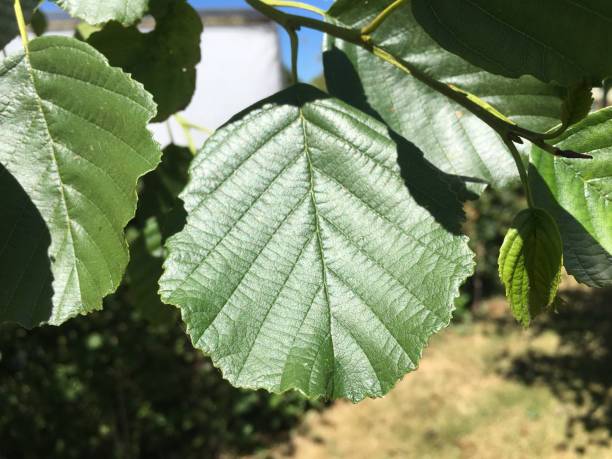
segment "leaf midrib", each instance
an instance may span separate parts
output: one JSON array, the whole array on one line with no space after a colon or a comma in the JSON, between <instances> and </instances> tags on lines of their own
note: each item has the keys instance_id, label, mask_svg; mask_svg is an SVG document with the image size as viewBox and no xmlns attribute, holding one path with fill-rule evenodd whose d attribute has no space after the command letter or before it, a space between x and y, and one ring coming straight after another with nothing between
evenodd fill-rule
<instances>
[{"instance_id":1,"label":"leaf midrib","mask_svg":"<svg viewBox=\"0 0 612 459\"><path fill-rule=\"evenodd\" d=\"M316 199L314 177L314 168L310 154L306 129L306 120L301 106L299 109L299 118L304 140L304 154L307 161L309 180L309 190L311 202L314 211L315 229L317 244L321 262L322 280L324 293L328 308L328 325L330 336L330 340L332 348L332 356L334 356L334 361L331 367L331 373L329 377L328 395L333 395L334 386L335 366L334 335L332 331L332 314L331 305L327 275L327 267L324 254L324 250L321 232L320 218Z\"/></svg>"},{"instance_id":2,"label":"leaf midrib","mask_svg":"<svg viewBox=\"0 0 612 459\"><path fill-rule=\"evenodd\" d=\"M79 297L82 302L81 282L76 260L74 241L74 237L71 226L71 219L68 208L65 194L64 185L61 175L59 164L57 160L55 149L55 143L49 129L49 124L44 111L43 102L39 94L34 74L34 68L31 63L29 50L26 49L24 56L25 67L32 85L38 110L44 125L44 131L47 137L50 155L56 174L57 184L60 192L61 202L65 212L67 232L69 238L73 257L72 270L76 272L77 285ZM64 305L64 301L68 288L68 282L67 282L57 304L54 316L60 316Z\"/></svg>"}]
</instances>

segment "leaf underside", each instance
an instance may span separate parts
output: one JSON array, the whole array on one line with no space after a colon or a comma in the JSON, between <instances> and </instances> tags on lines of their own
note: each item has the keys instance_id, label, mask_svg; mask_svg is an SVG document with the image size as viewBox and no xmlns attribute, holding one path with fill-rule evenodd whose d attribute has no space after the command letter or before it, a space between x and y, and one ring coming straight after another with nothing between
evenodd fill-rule
<instances>
[{"instance_id":1,"label":"leaf underside","mask_svg":"<svg viewBox=\"0 0 612 459\"><path fill-rule=\"evenodd\" d=\"M22 53L7 58L0 67L0 163L5 170L3 186L9 187L14 195L21 195L25 204L21 213L11 210L11 194L2 195L0 236L5 248L0 254L0 319L14 321L30 327L43 323L59 324L73 316L100 308L103 297L115 290L121 280L128 258L123 229L134 214L136 203L136 183L139 176L155 168L161 152L145 126L155 113L155 104L143 88L119 70L109 67L103 56L86 44L67 37L42 37L30 42L29 58Z\"/></svg>"},{"instance_id":2,"label":"leaf underside","mask_svg":"<svg viewBox=\"0 0 612 459\"><path fill-rule=\"evenodd\" d=\"M191 182L181 196L189 216L185 229L167 242L168 256L159 288L163 301L179 306L194 345L209 354L228 380L238 387L263 388L275 392L296 389L311 397L348 398L354 401L385 394L405 373L415 368L429 336L448 324L458 287L472 271L472 255L463 236L453 234L442 225L452 215L451 206L458 201L441 175L412 150L393 141L382 124L351 107L308 86L299 85L278 94L227 124L208 140L191 165ZM399 153L413 180L406 189L397 160Z\"/></svg>"},{"instance_id":3,"label":"leaf underside","mask_svg":"<svg viewBox=\"0 0 612 459\"><path fill-rule=\"evenodd\" d=\"M359 47L328 36L324 60L326 80L331 93L381 119L397 132L417 145L432 163L447 173L463 177L473 191L483 190L485 183L500 187L517 180L518 176L511 156L500 137L488 126L461 106L406 73ZM374 43L441 82L454 85L481 98L519 125L538 131L546 131L560 122L564 92L559 88L542 83L531 77L526 77L516 80L493 75L446 51L430 38L416 21L409 2L395 10L371 37ZM334 19L352 28L361 28L393 1L373 0L365 4L351 0L340 0L335 3L329 13Z\"/></svg>"},{"instance_id":4,"label":"leaf underside","mask_svg":"<svg viewBox=\"0 0 612 459\"><path fill-rule=\"evenodd\" d=\"M444 47L488 71L511 77L533 75L543 81L553 81L568 87L583 80L600 82L606 77L612 75L612 60L604 58L606 51L612 47L612 3L608 0L585 0L560 2L556 0L457 0L450 2L446 0L412 0L413 11L420 24Z\"/></svg>"},{"instance_id":5,"label":"leaf underside","mask_svg":"<svg viewBox=\"0 0 612 459\"><path fill-rule=\"evenodd\" d=\"M536 147L532 149L529 175L537 205L547 209L554 217L560 229L564 245L564 260L567 271L575 277L578 281L594 287L612 286L612 135L612 107L591 114L585 120L569 129L556 144L557 148L591 154L594 159L571 159L554 157Z\"/></svg>"}]
</instances>

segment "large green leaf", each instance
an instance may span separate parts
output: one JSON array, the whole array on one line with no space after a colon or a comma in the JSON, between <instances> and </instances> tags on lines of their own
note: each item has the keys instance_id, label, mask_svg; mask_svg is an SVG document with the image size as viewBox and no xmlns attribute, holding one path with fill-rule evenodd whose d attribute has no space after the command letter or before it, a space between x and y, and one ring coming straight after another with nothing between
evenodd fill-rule
<instances>
[{"instance_id":1,"label":"large green leaf","mask_svg":"<svg viewBox=\"0 0 612 459\"><path fill-rule=\"evenodd\" d=\"M18 27L15 17L14 6L14 0L0 0L0 49L4 48L18 33ZM29 22L32 15L33 11L40 2L40 0L21 0L21 4L26 22Z\"/></svg>"},{"instance_id":2,"label":"large green leaf","mask_svg":"<svg viewBox=\"0 0 612 459\"><path fill-rule=\"evenodd\" d=\"M105 295L114 291L121 280L128 258L123 229L135 212L137 178L155 167L160 157L160 150L145 127L155 113L155 104L143 88L118 69L110 68L103 56L86 44L67 37L45 37L31 41L29 55L21 53L6 59L0 68L0 163L14 178L31 203L24 207L24 218L10 211L11 195L1 197L0 220L5 224L0 237L11 251L11 259L3 259L2 271L11 270L10 260L21 268L17 277L0 277L0 319L16 321L28 327L44 322L58 324L73 316L99 308ZM40 220L46 225L46 236L37 241L41 249L50 238L46 274L39 269L40 263L29 266L35 245L25 242L28 233L39 232ZM39 287L52 280L52 293ZM28 292L39 292L33 296Z\"/></svg>"},{"instance_id":3,"label":"large green leaf","mask_svg":"<svg viewBox=\"0 0 612 459\"><path fill-rule=\"evenodd\" d=\"M553 81L568 86L584 79L600 81L612 74L612 60L606 57L607 52L612 46L612 3L608 0L573 0L569 1L545 0L412 0L413 11L418 21L442 46L491 72L511 77L517 77L528 74L533 75L544 81Z\"/></svg>"},{"instance_id":4,"label":"large green leaf","mask_svg":"<svg viewBox=\"0 0 612 459\"><path fill-rule=\"evenodd\" d=\"M179 306L194 345L208 354L233 385L279 391L295 388L312 397L348 397L354 401L384 394L407 372L415 368L429 336L448 324L458 287L472 271L472 258L465 237L454 233L461 215L459 202L442 175L421 158L420 152L401 139L393 139L383 124L309 86L294 86L241 115L210 138L194 160L190 171L191 181L182 195L188 215L186 228L167 242L169 253L159 288L163 301Z\"/></svg>"},{"instance_id":5,"label":"large green leaf","mask_svg":"<svg viewBox=\"0 0 612 459\"><path fill-rule=\"evenodd\" d=\"M593 154L591 160L554 157L536 147L532 150L529 174L536 202L540 206L546 208L555 218L560 228L564 245L564 256L566 269L579 281L595 287L612 286L612 107L592 114L580 123L569 129L557 142L557 146L562 149Z\"/></svg>"},{"instance_id":6,"label":"large green leaf","mask_svg":"<svg viewBox=\"0 0 612 459\"><path fill-rule=\"evenodd\" d=\"M142 83L147 91L151 92L159 108L154 121L163 121L173 114L187 107L195 91L196 67L200 60L200 38L202 31L202 22L197 12L184 0L157 0L151 2L151 11L156 21L154 30L147 33L140 32L136 26L125 28L116 22L109 23L100 31L92 34L86 41L107 56L111 65L120 67Z\"/></svg>"},{"instance_id":7,"label":"large green leaf","mask_svg":"<svg viewBox=\"0 0 612 459\"><path fill-rule=\"evenodd\" d=\"M518 214L507 234L500 250L499 263L499 273L506 290L506 294L515 318L526 326L537 316L552 305L558 289L563 261L563 247L557 224L547 211L537 208L524 210Z\"/></svg>"},{"instance_id":8,"label":"large green leaf","mask_svg":"<svg viewBox=\"0 0 612 459\"><path fill-rule=\"evenodd\" d=\"M66 10L72 17L79 18L90 24L99 24L111 21L116 21L126 26L132 25L142 18L148 9L149 0L54 0L58 5Z\"/></svg>"},{"instance_id":9,"label":"large green leaf","mask_svg":"<svg viewBox=\"0 0 612 459\"><path fill-rule=\"evenodd\" d=\"M501 186L517 178L516 168L510 154L497 134L484 123L461 106L409 75L361 48L329 37L324 63L327 83L331 93L379 117L397 132L416 144L433 164L448 173L466 177L468 181L484 182ZM395 10L371 38L377 45L425 72L434 79L457 86L482 98L515 122L528 128L544 132L561 121L564 90L527 77L515 80L493 75L444 50L431 39L415 20L408 2ZM374 0L366 2L340 0L330 9L330 15L338 21L351 27L362 27L392 2L388 0Z\"/></svg>"}]
</instances>

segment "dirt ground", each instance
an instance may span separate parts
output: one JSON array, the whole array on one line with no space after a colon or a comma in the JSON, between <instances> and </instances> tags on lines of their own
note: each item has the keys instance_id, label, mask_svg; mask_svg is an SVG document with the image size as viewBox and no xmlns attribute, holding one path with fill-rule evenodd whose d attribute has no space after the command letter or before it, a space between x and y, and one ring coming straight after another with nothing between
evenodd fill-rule
<instances>
[{"instance_id":1,"label":"dirt ground","mask_svg":"<svg viewBox=\"0 0 612 459\"><path fill-rule=\"evenodd\" d=\"M498 298L480 306L472 322L454 325L433 339L417 371L406 376L385 398L354 404L339 401L322 413L310 412L299 428L292 433L290 441L261 453L255 457L312 459L461 458L495 459L550 458L612 458L612 390L612 291L594 293L569 286L562 295L566 303L557 314L537 322L534 327L525 332L507 316L505 302Z\"/></svg>"}]
</instances>

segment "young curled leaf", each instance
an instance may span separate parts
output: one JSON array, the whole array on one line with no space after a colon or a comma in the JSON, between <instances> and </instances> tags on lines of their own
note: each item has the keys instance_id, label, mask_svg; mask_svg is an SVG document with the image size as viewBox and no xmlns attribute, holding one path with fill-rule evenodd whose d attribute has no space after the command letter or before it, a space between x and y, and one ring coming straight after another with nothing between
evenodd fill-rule
<instances>
[{"instance_id":1,"label":"young curled leaf","mask_svg":"<svg viewBox=\"0 0 612 459\"><path fill-rule=\"evenodd\" d=\"M499 273L506 290L506 294L514 317L526 327L533 319L552 305L557 293L563 261L563 248L560 233L557 225L553 218L543 209L534 208L525 210L519 213L514 220L501 247L499 261Z\"/></svg>"}]
</instances>

